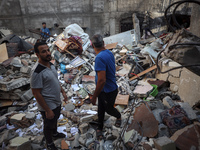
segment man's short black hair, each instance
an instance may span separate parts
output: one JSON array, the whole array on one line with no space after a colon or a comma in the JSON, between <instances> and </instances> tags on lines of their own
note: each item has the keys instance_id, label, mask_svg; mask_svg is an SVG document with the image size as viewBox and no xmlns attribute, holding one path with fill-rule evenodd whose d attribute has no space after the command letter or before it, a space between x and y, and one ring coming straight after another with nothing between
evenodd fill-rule
<instances>
[{"instance_id":1,"label":"man's short black hair","mask_svg":"<svg viewBox=\"0 0 200 150\"><path fill-rule=\"evenodd\" d=\"M46 24L46 22L42 22L42 26L44 24Z\"/></svg>"},{"instance_id":2,"label":"man's short black hair","mask_svg":"<svg viewBox=\"0 0 200 150\"><path fill-rule=\"evenodd\" d=\"M104 47L104 43L103 38L100 34L97 34L93 36L91 40L93 45L97 48L101 48Z\"/></svg>"},{"instance_id":3,"label":"man's short black hair","mask_svg":"<svg viewBox=\"0 0 200 150\"><path fill-rule=\"evenodd\" d=\"M39 53L39 51L38 47L42 45L47 45L47 43L43 42L38 42L34 45L34 49L35 53Z\"/></svg>"}]
</instances>

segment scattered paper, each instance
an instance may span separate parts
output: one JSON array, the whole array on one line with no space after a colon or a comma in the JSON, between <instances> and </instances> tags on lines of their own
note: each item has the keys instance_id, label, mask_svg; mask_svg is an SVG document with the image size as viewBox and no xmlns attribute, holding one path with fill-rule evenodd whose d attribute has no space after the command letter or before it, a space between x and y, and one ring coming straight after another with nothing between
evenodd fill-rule
<instances>
[{"instance_id":1,"label":"scattered paper","mask_svg":"<svg viewBox=\"0 0 200 150\"><path fill-rule=\"evenodd\" d=\"M78 132L78 128L74 127L72 127L70 131L72 135L74 135Z\"/></svg>"}]
</instances>

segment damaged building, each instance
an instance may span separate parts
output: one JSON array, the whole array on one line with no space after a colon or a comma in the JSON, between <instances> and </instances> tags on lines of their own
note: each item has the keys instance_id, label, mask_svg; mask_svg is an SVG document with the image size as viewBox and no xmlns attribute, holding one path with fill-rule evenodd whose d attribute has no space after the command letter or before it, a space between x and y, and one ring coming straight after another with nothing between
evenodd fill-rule
<instances>
[{"instance_id":1,"label":"damaged building","mask_svg":"<svg viewBox=\"0 0 200 150\"><path fill-rule=\"evenodd\" d=\"M0 150L43 150L48 149L43 131L44 127L43 117L39 110L37 99L32 91L30 83L34 67L38 62L38 57L33 46L41 40L47 44L52 58L50 62L56 69L59 83L69 99L67 102L62 101L60 115L57 122L57 132L64 134L63 138L54 139L54 143L57 149L66 150L160 150L195 150L200 149L200 68L200 1L196 0L187 1L155 0L142 1L138 0L79 0L75 1L51 0L42 1L30 0L0 0L0 75ZM116 70L115 74L118 91L115 101L114 106L121 114L121 125L115 126L116 118L105 112L104 125L102 132L102 139L98 139L98 99L96 105L92 104L91 99L95 92L96 86L95 75L96 77L95 64L96 54L91 40L94 34L99 34L103 35L104 46L114 55ZM44 21L52 34L40 31ZM66 98L60 94L61 100ZM45 40L43 34L48 36ZM55 27L59 34L55 33Z\"/></svg>"}]
</instances>

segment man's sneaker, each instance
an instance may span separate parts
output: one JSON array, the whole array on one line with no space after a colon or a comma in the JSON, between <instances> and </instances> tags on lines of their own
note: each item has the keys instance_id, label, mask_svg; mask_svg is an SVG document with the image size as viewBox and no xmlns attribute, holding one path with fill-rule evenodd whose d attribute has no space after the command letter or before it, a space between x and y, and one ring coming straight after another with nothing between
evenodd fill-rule
<instances>
[{"instance_id":1,"label":"man's sneaker","mask_svg":"<svg viewBox=\"0 0 200 150\"><path fill-rule=\"evenodd\" d=\"M48 144L46 145L47 149L48 150L58 150L53 142L52 144Z\"/></svg>"},{"instance_id":2,"label":"man's sneaker","mask_svg":"<svg viewBox=\"0 0 200 150\"><path fill-rule=\"evenodd\" d=\"M65 134L61 133L58 132L56 135L53 135L53 139L65 138L67 136Z\"/></svg>"}]
</instances>

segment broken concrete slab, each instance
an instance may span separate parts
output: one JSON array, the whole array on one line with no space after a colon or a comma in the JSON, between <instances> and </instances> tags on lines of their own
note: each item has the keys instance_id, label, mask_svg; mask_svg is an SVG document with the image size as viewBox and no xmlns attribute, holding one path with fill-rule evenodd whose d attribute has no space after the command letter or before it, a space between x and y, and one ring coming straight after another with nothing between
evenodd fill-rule
<instances>
[{"instance_id":1,"label":"broken concrete slab","mask_svg":"<svg viewBox=\"0 0 200 150\"><path fill-rule=\"evenodd\" d=\"M178 103L183 109L186 113L189 119L192 120L198 119L197 118L197 116L194 111L189 104L190 103L184 102L185 103L179 102Z\"/></svg>"},{"instance_id":2,"label":"broken concrete slab","mask_svg":"<svg viewBox=\"0 0 200 150\"><path fill-rule=\"evenodd\" d=\"M129 95L122 95L118 93L117 98L116 96L115 104L118 105L128 105L129 97Z\"/></svg>"},{"instance_id":3,"label":"broken concrete slab","mask_svg":"<svg viewBox=\"0 0 200 150\"><path fill-rule=\"evenodd\" d=\"M9 91L14 89L19 88L30 83L30 79L26 78L17 78L19 79L14 79L10 81L7 82L3 81L0 80L0 90L5 91Z\"/></svg>"},{"instance_id":4,"label":"broken concrete slab","mask_svg":"<svg viewBox=\"0 0 200 150\"><path fill-rule=\"evenodd\" d=\"M143 103L141 104L137 107L133 116L134 120L133 119L132 124L129 125L127 131L129 131L133 129L134 129L140 133L141 135L141 129L139 128L142 128L143 134L143 136L148 137L155 137L157 135L158 131L158 122L155 118L149 107L150 106L148 106Z\"/></svg>"},{"instance_id":5,"label":"broken concrete slab","mask_svg":"<svg viewBox=\"0 0 200 150\"><path fill-rule=\"evenodd\" d=\"M136 86L134 91L132 92L139 97L147 97L150 92L152 92L153 88L153 85L152 87L149 83L149 85L138 85Z\"/></svg>"},{"instance_id":6,"label":"broken concrete slab","mask_svg":"<svg viewBox=\"0 0 200 150\"><path fill-rule=\"evenodd\" d=\"M88 129L88 123L84 123L80 125L79 128L79 129L81 133L82 134L86 133Z\"/></svg>"},{"instance_id":7,"label":"broken concrete slab","mask_svg":"<svg viewBox=\"0 0 200 150\"><path fill-rule=\"evenodd\" d=\"M26 102L30 100L31 100L32 96L33 98L32 90L30 89L24 93L21 97L21 99L25 102Z\"/></svg>"},{"instance_id":8,"label":"broken concrete slab","mask_svg":"<svg viewBox=\"0 0 200 150\"><path fill-rule=\"evenodd\" d=\"M181 129L174 133L172 137L170 139L174 141L176 145L179 149L189 150L194 149L199 149L200 145L199 136L200 138L200 124L199 122L195 122L194 124L184 127L186 128Z\"/></svg>"},{"instance_id":9,"label":"broken concrete slab","mask_svg":"<svg viewBox=\"0 0 200 150\"><path fill-rule=\"evenodd\" d=\"M11 124L15 124L17 122L22 120L22 118L27 114L19 113L21 114L16 114L12 116L11 115L10 122Z\"/></svg>"},{"instance_id":10,"label":"broken concrete slab","mask_svg":"<svg viewBox=\"0 0 200 150\"><path fill-rule=\"evenodd\" d=\"M0 133L0 147L3 143L3 141L6 145L9 141L9 140L17 136L17 133L13 130L4 130L4 131Z\"/></svg>"},{"instance_id":11,"label":"broken concrete slab","mask_svg":"<svg viewBox=\"0 0 200 150\"><path fill-rule=\"evenodd\" d=\"M159 150L176 150L176 148L175 144L172 140L165 136L163 137L161 137L157 139L154 139L155 148Z\"/></svg>"},{"instance_id":12,"label":"broken concrete slab","mask_svg":"<svg viewBox=\"0 0 200 150\"><path fill-rule=\"evenodd\" d=\"M30 150L31 150L31 143L29 141L29 139L21 137L17 137L11 140L10 141L10 146L13 147L17 147L22 146L24 145L22 144L28 143L30 144L25 145L24 144L25 147L23 148L27 150L30 148ZM28 149L26 147L26 146L30 147Z\"/></svg>"}]
</instances>

